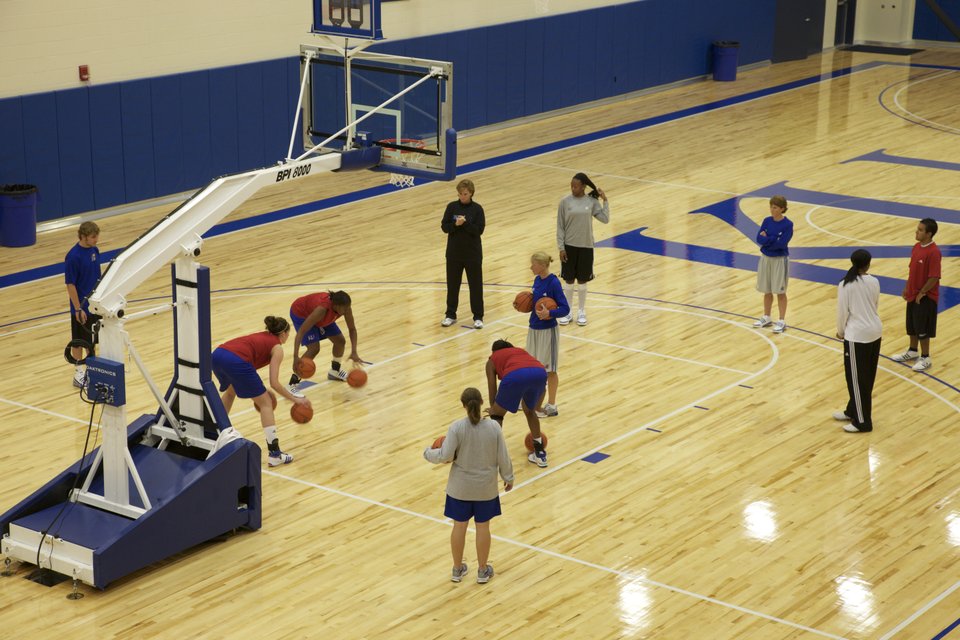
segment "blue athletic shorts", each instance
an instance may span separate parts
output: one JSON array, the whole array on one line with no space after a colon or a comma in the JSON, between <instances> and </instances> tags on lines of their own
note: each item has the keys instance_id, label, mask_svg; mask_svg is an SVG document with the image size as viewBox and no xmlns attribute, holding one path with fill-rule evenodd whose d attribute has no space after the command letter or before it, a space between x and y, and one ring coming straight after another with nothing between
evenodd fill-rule
<instances>
[{"instance_id":1,"label":"blue athletic shorts","mask_svg":"<svg viewBox=\"0 0 960 640\"><path fill-rule=\"evenodd\" d=\"M501 515L501 508L499 496L491 500L481 501L465 501L457 499L447 495L444 512L445 516L455 521L460 522L468 521L472 518L478 523L486 522L497 516Z\"/></svg>"},{"instance_id":2,"label":"blue athletic shorts","mask_svg":"<svg viewBox=\"0 0 960 640\"><path fill-rule=\"evenodd\" d=\"M253 398L261 395L267 391L259 375L252 365L233 353L223 348L216 348L212 355L212 369L220 383L219 391L224 392L229 386L232 386L238 398Z\"/></svg>"},{"instance_id":3,"label":"blue athletic shorts","mask_svg":"<svg viewBox=\"0 0 960 640\"><path fill-rule=\"evenodd\" d=\"M321 328L314 326L306 333L301 344L306 345L318 342L329 337L342 335L342 332L336 323L335 321ZM295 315L291 310L290 317L294 326L294 331L298 331L306 319Z\"/></svg>"},{"instance_id":4,"label":"blue athletic shorts","mask_svg":"<svg viewBox=\"0 0 960 640\"><path fill-rule=\"evenodd\" d=\"M495 401L498 405L512 413L516 413L522 399L528 408L533 409L545 391L547 376L546 369L539 367L529 367L515 370L506 375L501 381Z\"/></svg>"}]
</instances>

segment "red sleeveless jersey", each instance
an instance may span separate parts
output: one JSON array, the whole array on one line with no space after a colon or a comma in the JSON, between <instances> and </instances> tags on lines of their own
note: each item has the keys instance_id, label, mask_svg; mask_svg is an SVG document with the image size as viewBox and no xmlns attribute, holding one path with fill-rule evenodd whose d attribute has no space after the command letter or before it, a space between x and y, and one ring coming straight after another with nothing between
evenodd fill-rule
<instances>
[{"instance_id":1,"label":"red sleeveless jersey","mask_svg":"<svg viewBox=\"0 0 960 640\"><path fill-rule=\"evenodd\" d=\"M502 379L508 374L515 370L523 368L536 368L545 369L544 365L523 349L515 347L496 350L491 355L489 360L493 361L498 378Z\"/></svg>"},{"instance_id":2,"label":"red sleeveless jersey","mask_svg":"<svg viewBox=\"0 0 960 640\"><path fill-rule=\"evenodd\" d=\"M231 352L251 364L256 370L270 363L272 348L280 343L279 337L266 331L236 338L224 343L219 347Z\"/></svg>"},{"instance_id":3,"label":"red sleeveless jersey","mask_svg":"<svg viewBox=\"0 0 960 640\"><path fill-rule=\"evenodd\" d=\"M295 315L301 318L306 318L318 307L323 307L327 309L325 316L315 324L321 328L331 324L337 320L342 315L333 311L329 293L325 292L320 293L310 294L296 299L291 307L291 312Z\"/></svg>"}]
</instances>

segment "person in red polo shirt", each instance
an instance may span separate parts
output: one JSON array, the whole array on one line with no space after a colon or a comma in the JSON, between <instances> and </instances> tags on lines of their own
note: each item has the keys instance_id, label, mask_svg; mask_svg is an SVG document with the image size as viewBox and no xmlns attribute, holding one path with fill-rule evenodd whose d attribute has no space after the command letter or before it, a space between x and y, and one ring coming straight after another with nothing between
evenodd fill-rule
<instances>
[{"instance_id":1,"label":"person in red polo shirt","mask_svg":"<svg viewBox=\"0 0 960 640\"><path fill-rule=\"evenodd\" d=\"M546 389L547 373L543 364L523 349L517 348L507 341L501 339L494 342L492 346L492 352L486 364L486 374L488 382L489 396L493 400L488 414L502 426L504 416L507 412L516 413L518 408L522 408L527 420L528 427L533 438L534 452L529 454L528 460L540 467L547 467L547 458L542 442L540 430L540 422L535 410ZM498 392L497 379L501 380Z\"/></svg>"},{"instance_id":2,"label":"person in red polo shirt","mask_svg":"<svg viewBox=\"0 0 960 640\"><path fill-rule=\"evenodd\" d=\"M941 252L932 239L939 228L935 220L926 217L918 223L916 234L917 243L913 247L909 268L909 276L901 296L907 301L906 314L906 332L910 339L909 350L891 357L898 362L917 361L912 368L916 371L923 371L932 367L929 347L930 339L936 337L939 290L939 282L941 275Z\"/></svg>"},{"instance_id":3,"label":"person in red polo shirt","mask_svg":"<svg viewBox=\"0 0 960 640\"><path fill-rule=\"evenodd\" d=\"M327 375L328 380L345 381L349 373L340 366L344 354L346 341L335 320L343 317L347 325L351 344L350 359L359 364L363 362L357 352L358 337L352 309L352 299L345 291L326 291L307 295L297 298L290 307L290 315L295 331L293 351L293 371L288 388L295 396L303 396L297 387L301 381L299 374L300 350L301 345L306 347L304 356L314 360L319 352L321 341L328 340L332 345L332 356L331 367Z\"/></svg>"}]
</instances>

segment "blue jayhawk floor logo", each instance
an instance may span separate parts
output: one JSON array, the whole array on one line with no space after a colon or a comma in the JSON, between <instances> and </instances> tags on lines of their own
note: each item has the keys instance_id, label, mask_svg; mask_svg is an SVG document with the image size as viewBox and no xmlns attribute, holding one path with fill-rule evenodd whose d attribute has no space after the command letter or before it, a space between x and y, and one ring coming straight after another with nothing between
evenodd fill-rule
<instances>
[{"instance_id":1,"label":"blue jayhawk floor logo","mask_svg":"<svg viewBox=\"0 0 960 640\"><path fill-rule=\"evenodd\" d=\"M689 212L693 214L709 214L730 225L754 242L760 226L740 210L740 202L745 198L784 196L790 202L829 206L839 206L843 209L917 219L932 218L941 223L960 224L960 210L917 205L795 188L781 182ZM598 247L612 247L756 272L760 254L747 254L711 247L660 239L646 234L655 230L643 227L596 243ZM848 259L854 246L822 246L818 247L790 247L790 277L835 286L843 277L847 270L803 263L804 259ZM889 155L880 150L848 161L886 162L960 171L960 164L920 160ZM902 258L908 261L912 250L912 244L905 246L868 246L873 258ZM939 306L941 312L960 304L960 288L945 286L941 283ZM877 275L883 293L900 297L906 280ZM944 258L960 256L960 245L938 245Z\"/></svg>"}]
</instances>

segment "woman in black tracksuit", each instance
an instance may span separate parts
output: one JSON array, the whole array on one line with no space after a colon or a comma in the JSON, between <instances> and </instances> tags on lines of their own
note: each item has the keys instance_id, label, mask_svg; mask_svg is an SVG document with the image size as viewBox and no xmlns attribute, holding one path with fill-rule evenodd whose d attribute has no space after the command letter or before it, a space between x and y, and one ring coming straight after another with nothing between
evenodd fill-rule
<instances>
[{"instance_id":1,"label":"woman in black tracksuit","mask_svg":"<svg viewBox=\"0 0 960 640\"><path fill-rule=\"evenodd\" d=\"M485 216L482 206L472 200L476 189L471 180L463 179L457 185L458 199L448 204L442 218L441 228L447 235L446 260L447 302L445 316L441 323L443 327L451 326L456 322L460 288L464 270L466 271L470 294L470 304L474 322L474 328L479 329L483 327L484 310L482 280L482 251L481 236L485 227Z\"/></svg>"}]
</instances>

